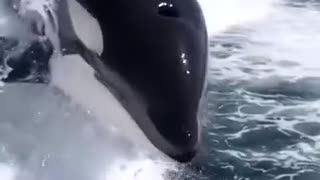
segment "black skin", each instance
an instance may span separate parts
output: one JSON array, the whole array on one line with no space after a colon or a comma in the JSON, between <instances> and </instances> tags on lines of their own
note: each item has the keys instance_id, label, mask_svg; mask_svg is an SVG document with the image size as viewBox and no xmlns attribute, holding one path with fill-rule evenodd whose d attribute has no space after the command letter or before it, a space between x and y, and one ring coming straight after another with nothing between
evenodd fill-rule
<instances>
[{"instance_id":1,"label":"black skin","mask_svg":"<svg viewBox=\"0 0 320 180\"><path fill-rule=\"evenodd\" d=\"M173 148L167 147L161 143L147 124L143 119L141 114L131 113L147 136L155 146L175 159L182 162L189 161L196 153L199 143L199 120L197 116L198 109L204 86L207 67L207 36L205 24L201 10L195 0L136 0L132 1L124 0L107 1L103 0L79 0L98 21L102 29L104 40L104 49L101 59L105 65L118 73L140 96L145 107L145 115L149 118L166 141L171 144ZM127 109L133 109L134 104L126 103Z\"/></svg>"},{"instance_id":2,"label":"black skin","mask_svg":"<svg viewBox=\"0 0 320 180\"><path fill-rule=\"evenodd\" d=\"M90 50L83 44L75 34L71 25L66 1L60 1L58 13L60 28L61 47L65 49L64 54L81 54L84 58L96 71L96 77L113 92L153 144L163 152L180 162L188 162L195 156L200 144L200 120L198 114L201 98L205 91L207 64L207 32L201 9L195 0L115 0L111 1L101 0L77 0L99 21L103 34L104 51L101 56ZM15 78L8 77L13 82ZM39 56L39 61L43 62Z\"/></svg>"}]
</instances>

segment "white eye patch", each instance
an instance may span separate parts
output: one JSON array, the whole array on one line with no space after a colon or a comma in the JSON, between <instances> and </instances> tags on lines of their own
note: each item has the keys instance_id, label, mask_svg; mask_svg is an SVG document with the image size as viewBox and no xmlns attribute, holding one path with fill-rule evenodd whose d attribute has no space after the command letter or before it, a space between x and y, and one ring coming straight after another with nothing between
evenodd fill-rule
<instances>
[{"instance_id":1,"label":"white eye patch","mask_svg":"<svg viewBox=\"0 0 320 180\"><path fill-rule=\"evenodd\" d=\"M101 29L99 24L95 18L83 7L75 0L68 0L70 19L73 27L76 34L81 41L85 44L87 48L96 52L101 55L103 51L103 37Z\"/></svg>"}]
</instances>

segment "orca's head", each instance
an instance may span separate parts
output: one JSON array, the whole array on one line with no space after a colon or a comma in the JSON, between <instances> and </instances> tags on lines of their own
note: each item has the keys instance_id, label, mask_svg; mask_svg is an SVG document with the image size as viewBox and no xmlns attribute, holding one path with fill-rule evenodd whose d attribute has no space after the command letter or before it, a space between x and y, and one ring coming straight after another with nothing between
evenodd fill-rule
<instances>
[{"instance_id":1,"label":"orca's head","mask_svg":"<svg viewBox=\"0 0 320 180\"><path fill-rule=\"evenodd\" d=\"M101 56L104 71L110 70L118 74L120 78L111 78L106 75L100 75L100 80L106 84L113 87L128 111L147 136L156 147L175 159L179 161L188 161L193 158L198 149L200 141L200 113L204 103L207 66L207 35L205 23L202 12L196 0L138 0L134 1L126 0L116 0L107 2L100 0L79 0L80 4L99 22L103 36L103 50ZM86 36L94 36L95 32L90 32ZM125 82L129 86L124 86L120 79Z\"/></svg>"},{"instance_id":2,"label":"orca's head","mask_svg":"<svg viewBox=\"0 0 320 180\"><path fill-rule=\"evenodd\" d=\"M150 0L146 1L142 0L133 1L127 0L116 0L107 2L103 0L78 0L79 4L74 0L59 1L59 7L57 11L61 47L64 53L77 53L82 55L86 60L97 72L97 76L102 83L111 89L148 138L158 149L175 159L183 162L191 160L197 152L200 142L200 126L201 108L205 108L205 102L207 62L207 34L205 24L201 10L196 0ZM48 51L35 44L32 48L41 49L34 54L28 54L24 55L36 59L38 63L48 65L48 56L43 54L52 55ZM90 18L81 18L79 8L84 8L91 14ZM12 61L15 67L29 67L23 65L23 61ZM88 23L90 19L96 19L98 23ZM22 68L18 72L26 70ZM16 80L13 76L12 81Z\"/></svg>"}]
</instances>

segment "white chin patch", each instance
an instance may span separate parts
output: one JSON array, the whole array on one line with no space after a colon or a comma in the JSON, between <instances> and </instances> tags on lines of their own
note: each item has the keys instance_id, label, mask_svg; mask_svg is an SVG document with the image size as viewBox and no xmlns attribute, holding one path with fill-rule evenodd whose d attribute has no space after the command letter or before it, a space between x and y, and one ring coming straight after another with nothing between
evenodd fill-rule
<instances>
[{"instance_id":1,"label":"white chin patch","mask_svg":"<svg viewBox=\"0 0 320 180\"><path fill-rule=\"evenodd\" d=\"M155 154L159 154L159 152L150 142L132 118L117 99L112 94L105 86L94 77L94 69L86 63L82 57L78 55L67 55L65 56L52 57L55 59L51 59L51 75L52 77L51 84L63 91L65 95L69 96L73 101L86 111L90 112L90 114L98 120L102 127L110 128L116 131L120 131L122 136L130 140L138 147L143 147L148 153Z\"/></svg>"},{"instance_id":2,"label":"white chin patch","mask_svg":"<svg viewBox=\"0 0 320 180\"><path fill-rule=\"evenodd\" d=\"M70 15L71 22L73 26L75 32L79 39L85 44L87 48L96 52L100 55L102 54L103 50L103 37L101 29L99 24L97 20L84 8L75 0L68 0Z\"/></svg>"}]
</instances>

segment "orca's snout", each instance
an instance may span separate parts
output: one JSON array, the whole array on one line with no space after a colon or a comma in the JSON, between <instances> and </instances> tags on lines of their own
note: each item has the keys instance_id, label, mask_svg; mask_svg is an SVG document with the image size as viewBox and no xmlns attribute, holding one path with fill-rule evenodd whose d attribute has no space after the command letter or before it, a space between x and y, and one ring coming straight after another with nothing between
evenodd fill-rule
<instances>
[{"instance_id":1,"label":"orca's snout","mask_svg":"<svg viewBox=\"0 0 320 180\"><path fill-rule=\"evenodd\" d=\"M169 145L167 149L160 142L157 146L172 157L180 161L189 161L196 153L200 139L200 132L198 114L201 99L205 81L207 58L207 44L206 35L204 24L202 27L197 24L186 17L185 12L177 7L168 4L158 8L159 18L158 34L149 33L150 44L143 48L149 49L140 56L145 57L148 65L144 68L145 76L151 76L148 88L146 84L142 85L149 92L147 99L149 105L147 111L157 130Z\"/></svg>"}]
</instances>

